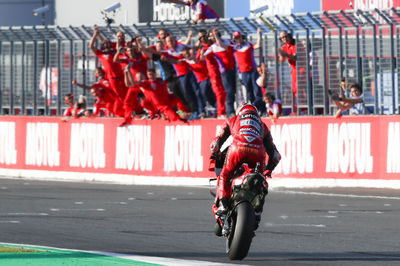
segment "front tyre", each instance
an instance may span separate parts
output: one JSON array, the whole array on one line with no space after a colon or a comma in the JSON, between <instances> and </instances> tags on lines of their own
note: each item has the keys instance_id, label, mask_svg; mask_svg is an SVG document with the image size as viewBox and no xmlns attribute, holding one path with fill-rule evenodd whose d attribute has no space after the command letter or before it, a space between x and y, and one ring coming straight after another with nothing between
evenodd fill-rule
<instances>
[{"instance_id":1,"label":"front tyre","mask_svg":"<svg viewBox=\"0 0 400 266\"><path fill-rule=\"evenodd\" d=\"M227 251L228 255L231 260L241 260L247 256L251 243L254 234L254 230L255 220L254 210L252 206L249 202L241 202L236 207L236 219L233 219L231 228L231 232L227 240Z\"/></svg>"}]
</instances>

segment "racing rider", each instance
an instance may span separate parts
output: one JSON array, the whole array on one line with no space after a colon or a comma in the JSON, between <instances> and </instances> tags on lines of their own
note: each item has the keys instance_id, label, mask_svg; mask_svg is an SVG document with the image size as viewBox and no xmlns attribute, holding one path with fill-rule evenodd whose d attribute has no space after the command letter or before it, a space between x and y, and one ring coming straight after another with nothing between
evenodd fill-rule
<instances>
[{"instance_id":1,"label":"racing rider","mask_svg":"<svg viewBox=\"0 0 400 266\"><path fill-rule=\"evenodd\" d=\"M270 132L267 126L261 119L255 106L251 104L243 104L239 109L236 115L228 120L223 127L220 133L211 144L211 158L215 158L220 155L222 144L232 135L233 141L228 150L222 170L217 179L216 198L212 208L217 224L221 225L221 216L225 215L229 204L231 195L231 180L236 170L240 168L245 162L250 169L254 169L259 163L259 172L265 172L267 176L271 175L272 170L276 167L279 162L281 157L274 143ZM265 152L269 156L267 165L264 164L266 159Z\"/></svg>"}]
</instances>

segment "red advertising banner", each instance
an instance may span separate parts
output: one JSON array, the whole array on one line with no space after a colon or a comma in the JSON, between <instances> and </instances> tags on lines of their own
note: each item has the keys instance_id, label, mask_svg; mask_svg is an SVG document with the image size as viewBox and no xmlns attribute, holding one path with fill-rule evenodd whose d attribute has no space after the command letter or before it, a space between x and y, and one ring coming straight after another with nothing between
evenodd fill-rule
<instances>
[{"instance_id":1,"label":"red advertising banner","mask_svg":"<svg viewBox=\"0 0 400 266\"><path fill-rule=\"evenodd\" d=\"M120 120L105 118L88 118L72 119L64 123L57 117L0 116L0 169L15 169L86 173L121 174L140 176L173 177L195 177L208 178L213 175L208 172L209 145L224 121L213 119L198 120L188 124L149 120L139 120L129 127L118 127ZM275 142L282 156L282 160L275 171L274 177L357 179L371 179L400 180L400 116L355 116L337 119L330 117L303 117L281 118L272 124L270 120L265 120L271 131Z\"/></svg>"}]
</instances>

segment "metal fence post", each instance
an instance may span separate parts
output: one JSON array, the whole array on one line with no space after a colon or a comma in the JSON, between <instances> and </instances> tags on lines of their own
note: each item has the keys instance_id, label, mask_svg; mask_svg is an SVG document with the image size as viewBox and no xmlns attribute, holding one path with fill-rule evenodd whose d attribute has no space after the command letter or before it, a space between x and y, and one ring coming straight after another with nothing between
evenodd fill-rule
<instances>
[{"instance_id":1,"label":"metal fence post","mask_svg":"<svg viewBox=\"0 0 400 266\"><path fill-rule=\"evenodd\" d=\"M38 114L37 94L38 89L37 70L38 65L37 44L38 40L34 40L34 68L33 80L34 84L33 93L33 114L36 115Z\"/></svg>"},{"instance_id":2,"label":"metal fence post","mask_svg":"<svg viewBox=\"0 0 400 266\"><path fill-rule=\"evenodd\" d=\"M25 73L25 61L26 57L25 52L26 52L25 45L26 44L25 41L22 41L22 62L21 69L22 79L22 83L21 102L21 112L24 116L26 114L25 97L26 84Z\"/></svg>"},{"instance_id":3,"label":"metal fence post","mask_svg":"<svg viewBox=\"0 0 400 266\"><path fill-rule=\"evenodd\" d=\"M11 41L10 44L10 93L9 97L10 99L9 114L14 115L15 115L14 104L14 89L15 81L13 77L14 75L14 41Z\"/></svg>"},{"instance_id":4,"label":"metal fence post","mask_svg":"<svg viewBox=\"0 0 400 266\"><path fill-rule=\"evenodd\" d=\"M4 67L3 62L4 62L4 58L2 49L3 43L4 42L0 41L0 115L3 115L3 83L2 81L4 77L3 78L3 73L2 71Z\"/></svg>"},{"instance_id":5,"label":"metal fence post","mask_svg":"<svg viewBox=\"0 0 400 266\"><path fill-rule=\"evenodd\" d=\"M58 49L57 58L57 63L58 75L57 80L58 78L57 87L57 115L61 115L62 113L62 108L61 103L62 99L61 94L61 62L62 58L61 49L61 41L59 38L57 41L57 51Z\"/></svg>"}]
</instances>

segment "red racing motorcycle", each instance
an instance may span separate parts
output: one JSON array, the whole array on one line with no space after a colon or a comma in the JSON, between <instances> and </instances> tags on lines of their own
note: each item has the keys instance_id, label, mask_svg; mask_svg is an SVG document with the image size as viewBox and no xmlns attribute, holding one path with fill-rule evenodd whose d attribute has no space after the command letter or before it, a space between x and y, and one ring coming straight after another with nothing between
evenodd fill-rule
<instances>
[{"instance_id":1,"label":"red racing motorcycle","mask_svg":"<svg viewBox=\"0 0 400 266\"><path fill-rule=\"evenodd\" d=\"M254 169L250 169L244 165L237 169L231 181L232 193L226 215L221 216L215 226L215 233L226 238L226 251L230 260L241 260L247 256L252 240L255 235L255 231L258 227L261 218L265 197L268 193L268 185L266 178L270 172L263 173L259 171L258 166ZM212 159L209 169L214 172L219 176L225 159L226 151L219 156ZM210 192L215 198L215 193L211 187ZM212 182L218 179L214 178L210 180L210 187Z\"/></svg>"}]
</instances>

